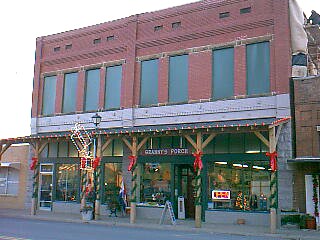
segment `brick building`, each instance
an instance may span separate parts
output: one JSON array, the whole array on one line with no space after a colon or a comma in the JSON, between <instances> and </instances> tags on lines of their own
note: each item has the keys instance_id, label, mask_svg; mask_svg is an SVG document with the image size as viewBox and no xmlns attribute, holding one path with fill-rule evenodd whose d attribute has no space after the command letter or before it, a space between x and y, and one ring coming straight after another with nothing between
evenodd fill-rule
<instances>
[{"instance_id":1,"label":"brick building","mask_svg":"<svg viewBox=\"0 0 320 240\"><path fill-rule=\"evenodd\" d=\"M98 219L124 185L127 191L127 199L131 207L130 219L133 224L136 218L160 218L164 202L170 200L177 216L178 210L178 196L184 196L186 218L195 218L196 227L201 227L201 220L213 222L234 223L237 218L245 219L247 224L269 225L269 211L274 218L281 209L293 208L292 170L287 166L287 160L292 158L289 82L291 75L291 37L289 4L295 4L295 0L229 0L221 1L207 0L149 13L139 14L110 22L43 37L37 38L32 113L32 134L27 140L34 142L34 183L32 212L42 210L78 212L85 201L86 189L93 184L96 195L95 215ZM84 139L82 146L70 130L74 129L76 122ZM98 166L93 170L81 170L90 161L82 162L85 158L93 160ZM278 168L269 164L268 154L277 153ZM96 112L101 118L101 123L95 127L91 118Z\"/></svg>"},{"instance_id":2,"label":"brick building","mask_svg":"<svg viewBox=\"0 0 320 240\"><path fill-rule=\"evenodd\" d=\"M27 207L26 204L31 201L27 197L28 173L29 146L30 145L15 145L10 147L2 156L0 164L0 208L23 209Z\"/></svg>"}]
</instances>

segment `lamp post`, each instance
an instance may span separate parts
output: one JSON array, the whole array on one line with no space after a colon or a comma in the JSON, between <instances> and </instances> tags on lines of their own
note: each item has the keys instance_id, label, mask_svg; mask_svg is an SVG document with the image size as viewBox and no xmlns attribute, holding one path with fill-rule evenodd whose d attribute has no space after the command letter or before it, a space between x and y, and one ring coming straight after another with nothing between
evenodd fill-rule
<instances>
[{"instance_id":1,"label":"lamp post","mask_svg":"<svg viewBox=\"0 0 320 240\"><path fill-rule=\"evenodd\" d=\"M99 162L96 166L97 169L94 169L94 190L95 194L94 211L94 216L96 220L99 219L100 213L100 175L101 171L100 167L100 163ZM95 126L95 134L93 138L93 143L94 149L93 153L94 161L97 161L97 157L101 157L100 154L101 153L97 154L97 146L96 142L97 138L97 132L98 126L101 122L102 118L97 112L93 117L92 115L92 121Z\"/></svg>"}]
</instances>

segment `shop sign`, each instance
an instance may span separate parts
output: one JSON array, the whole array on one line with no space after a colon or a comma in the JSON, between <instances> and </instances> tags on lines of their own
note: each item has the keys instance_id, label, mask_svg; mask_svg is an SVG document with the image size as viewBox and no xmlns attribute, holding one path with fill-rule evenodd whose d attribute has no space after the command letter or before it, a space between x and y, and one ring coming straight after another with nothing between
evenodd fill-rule
<instances>
[{"instance_id":1,"label":"shop sign","mask_svg":"<svg viewBox=\"0 0 320 240\"><path fill-rule=\"evenodd\" d=\"M145 155L158 155L162 156L167 155L190 155L191 153L188 148L170 148L166 149L145 149L142 154Z\"/></svg>"},{"instance_id":2,"label":"shop sign","mask_svg":"<svg viewBox=\"0 0 320 240\"><path fill-rule=\"evenodd\" d=\"M230 200L230 191L228 190L213 190L212 193L212 199L215 200Z\"/></svg>"}]
</instances>

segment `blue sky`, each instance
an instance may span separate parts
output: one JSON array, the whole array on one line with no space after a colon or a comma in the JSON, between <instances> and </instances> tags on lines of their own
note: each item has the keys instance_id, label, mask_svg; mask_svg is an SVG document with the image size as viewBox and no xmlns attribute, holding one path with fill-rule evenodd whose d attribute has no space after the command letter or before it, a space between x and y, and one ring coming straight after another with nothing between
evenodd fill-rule
<instances>
[{"instance_id":1,"label":"blue sky","mask_svg":"<svg viewBox=\"0 0 320 240\"><path fill-rule=\"evenodd\" d=\"M188 3L196 1L188 0L163 0L159 1L145 0L120 0L116 1L98 0L57 0L53 1L37 0L12 0L1 3L1 12L0 16L1 30L0 46L2 47L1 52L0 64L1 68L0 91L1 110L0 125L0 139L30 135L31 103L34 65L35 47L35 41L36 37L45 36L92 25L129 16L134 14L157 10ZM309 17L312 8L320 13L320 0L298 0L299 4Z\"/></svg>"}]
</instances>

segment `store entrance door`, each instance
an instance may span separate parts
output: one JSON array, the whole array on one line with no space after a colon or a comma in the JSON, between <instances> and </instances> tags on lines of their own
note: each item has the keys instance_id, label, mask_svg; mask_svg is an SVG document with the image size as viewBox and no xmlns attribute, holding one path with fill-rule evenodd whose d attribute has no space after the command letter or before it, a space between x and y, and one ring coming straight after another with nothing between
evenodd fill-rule
<instances>
[{"instance_id":1,"label":"store entrance door","mask_svg":"<svg viewBox=\"0 0 320 240\"><path fill-rule=\"evenodd\" d=\"M51 164L41 164L40 167L40 180L39 199L39 209L42 210L46 210L51 211L52 209L52 193L53 173L53 165Z\"/></svg>"},{"instance_id":2,"label":"store entrance door","mask_svg":"<svg viewBox=\"0 0 320 240\"><path fill-rule=\"evenodd\" d=\"M195 215L195 209L194 190L195 182L194 178L195 178L193 170L193 166L190 164L183 164L181 165L175 165L175 191L177 194L176 198L180 196L183 196L185 200L185 208L186 218L190 218L194 219Z\"/></svg>"}]
</instances>

